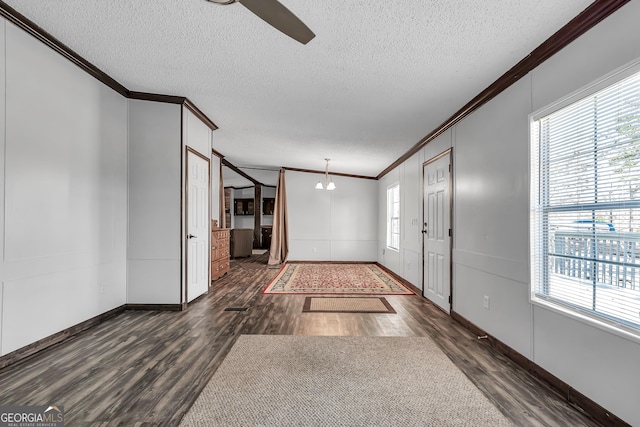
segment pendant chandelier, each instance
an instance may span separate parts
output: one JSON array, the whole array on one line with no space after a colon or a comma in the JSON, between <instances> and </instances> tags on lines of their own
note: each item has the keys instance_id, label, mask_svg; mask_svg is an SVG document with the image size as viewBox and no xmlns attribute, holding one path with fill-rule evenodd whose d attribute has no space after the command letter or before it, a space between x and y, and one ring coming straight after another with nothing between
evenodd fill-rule
<instances>
[{"instance_id":1,"label":"pendant chandelier","mask_svg":"<svg viewBox=\"0 0 640 427\"><path fill-rule=\"evenodd\" d=\"M329 176L328 171L328 167L330 159L329 158L325 158L326 163L325 170L325 177L324 184L320 179L318 182L315 187L315 188L320 190L325 189L330 191L335 189L336 187L332 180Z\"/></svg>"}]
</instances>

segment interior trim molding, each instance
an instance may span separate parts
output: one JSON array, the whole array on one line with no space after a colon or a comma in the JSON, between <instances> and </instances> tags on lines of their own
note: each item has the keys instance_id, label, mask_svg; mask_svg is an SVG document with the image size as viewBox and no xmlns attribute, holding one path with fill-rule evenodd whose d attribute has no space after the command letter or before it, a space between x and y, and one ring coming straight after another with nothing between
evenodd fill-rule
<instances>
[{"instance_id":1,"label":"interior trim molding","mask_svg":"<svg viewBox=\"0 0 640 427\"><path fill-rule=\"evenodd\" d=\"M191 112L213 131L218 129L214 122L209 119L201 110L186 97L180 96L157 94L144 92L128 91L127 97L131 99L178 104L180 104ZM214 150L213 151L220 157L225 157Z\"/></svg>"},{"instance_id":2,"label":"interior trim molding","mask_svg":"<svg viewBox=\"0 0 640 427\"><path fill-rule=\"evenodd\" d=\"M2 1L0 1L0 15L16 26L35 38L95 78L125 97L128 97L129 90L91 63L82 57L55 37Z\"/></svg>"},{"instance_id":3,"label":"interior trim molding","mask_svg":"<svg viewBox=\"0 0 640 427\"><path fill-rule=\"evenodd\" d=\"M631 427L627 423L569 385L529 359L504 343L491 335L461 315L452 310L451 317L474 334L478 336L486 336L488 344L497 351L510 359L530 374L546 383L556 392L565 399L566 402L577 407L591 417L606 426L627 427Z\"/></svg>"},{"instance_id":4,"label":"interior trim molding","mask_svg":"<svg viewBox=\"0 0 640 427\"><path fill-rule=\"evenodd\" d=\"M416 296L422 296L422 290L418 288L407 280L383 265L378 262L374 262L375 266L376 265L388 274L400 282L406 287L415 293Z\"/></svg>"},{"instance_id":5,"label":"interior trim molding","mask_svg":"<svg viewBox=\"0 0 640 427\"><path fill-rule=\"evenodd\" d=\"M41 42L77 66L84 71L120 94L127 98L133 99L181 104L188 109L201 120L210 128L214 131L218 129L217 125L186 97L138 92L129 90L110 76L82 57L69 47L32 21L8 5L4 2L0 0L0 15L16 26Z\"/></svg>"},{"instance_id":6,"label":"interior trim molding","mask_svg":"<svg viewBox=\"0 0 640 427\"><path fill-rule=\"evenodd\" d=\"M550 37L460 109L439 126L423 138L404 154L380 173L376 178L380 179L411 157L426 145L495 97L545 61L631 0L596 0L589 6Z\"/></svg>"},{"instance_id":7,"label":"interior trim molding","mask_svg":"<svg viewBox=\"0 0 640 427\"><path fill-rule=\"evenodd\" d=\"M28 358L45 349L62 342L113 317L125 311L126 304L105 312L61 331L46 337L32 343L0 357L0 369Z\"/></svg>"},{"instance_id":8,"label":"interior trim molding","mask_svg":"<svg viewBox=\"0 0 640 427\"><path fill-rule=\"evenodd\" d=\"M212 154L222 160L224 157L224 155L217 151L218 150L212 149Z\"/></svg>"},{"instance_id":9,"label":"interior trim molding","mask_svg":"<svg viewBox=\"0 0 640 427\"><path fill-rule=\"evenodd\" d=\"M183 106L193 113L196 116L204 123L213 131L218 129L217 125L212 121L210 120L208 116L201 111L192 101L185 97L183 102Z\"/></svg>"},{"instance_id":10,"label":"interior trim molding","mask_svg":"<svg viewBox=\"0 0 640 427\"><path fill-rule=\"evenodd\" d=\"M127 310L171 311L182 311L187 309L186 304L124 304L120 306L86 320L82 322L20 348L12 352L0 357L0 369L16 363L26 359L45 349L62 342L122 313Z\"/></svg>"},{"instance_id":11,"label":"interior trim molding","mask_svg":"<svg viewBox=\"0 0 640 427\"><path fill-rule=\"evenodd\" d=\"M154 311L183 311L184 309L183 304L124 304L124 310Z\"/></svg>"},{"instance_id":12,"label":"interior trim molding","mask_svg":"<svg viewBox=\"0 0 640 427\"><path fill-rule=\"evenodd\" d=\"M252 185L253 186L234 187L236 186L224 186L225 189L229 188L232 189L236 190L249 189L253 189L256 187Z\"/></svg>"},{"instance_id":13,"label":"interior trim molding","mask_svg":"<svg viewBox=\"0 0 640 427\"><path fill-rule=\"evenodd\" d=\"M354 178L374 180L378 179L377 177L349 174L345 173L333 172L329 172L330 175L347 177ZM283 169L291 171L320 174L324 175L326 171L307 169L288 167L283 167Z\"/></svg>"},{"instance_id":14,"label":"interior trim molding","mask_svg":"<svg viewBox=\"0 0 640 427\"><path fill-rule=\"evenodd\" d=\"M221 161L222 165L229 167L232 170L238 174L252 182L255 186L260 186L264 185L260 182L256 180L234 165L224 158L222 158Z\"/></svg>"},{"instance_id":15,"label":"interior trim molding","mask_svg":"<svg viewBox=\"0 0 640 427\"><path fill-rule=\"evenodd\" d=\"M127 97L130 99L149 101L168 103L175 104L183 104L187 97L168 95L156 94L152 93L132 91L128 91Z\"/></svg>"},{"instance_id":16,"label":"interior trim molding","mask_svg":"<svg viewBox=\"0 0 640 427\"><path fill-rule=\"evenodd\" d=\"M419 141L409 150L375 177L338 173L332 175L366 179L379 180L440 135L499 94L532 70L631 0L597 0L544 42L439 126ZM192 112L213 130L219 129L216 125L186 97L173 96L130 91L111 77L85 59L49 33L5 3L0 0L0 15L52 49L101 82L127 98L181 104ZM285 170L313 173L325 173L322 171L285 167ZM224 158L220 153L214 152L218 157Z\"/></svg>"}]
</instances>

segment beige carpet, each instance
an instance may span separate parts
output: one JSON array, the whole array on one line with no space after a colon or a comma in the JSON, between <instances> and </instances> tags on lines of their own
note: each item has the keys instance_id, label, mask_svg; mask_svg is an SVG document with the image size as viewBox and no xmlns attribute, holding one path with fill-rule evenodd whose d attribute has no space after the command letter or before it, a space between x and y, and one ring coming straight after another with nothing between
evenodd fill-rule
<instances>
[{"instance_id":1,"label":"beige carpet","mask_svg":"<svg viewBox=\"0 0 640 427\"><path fill-rule=\"evenodd\" d=\"M182 421L181 426L444 426L513 426L428 337L331 337L243 335L238 340L213 377Z\"/></svg>"},{"instance_id":2,"label":"beige carpet","mask_svg":"<svg viewBox=\"0 0 640 427\"><path fill-rule=\"evenodd\" d=\"M395 314L396 312L384 297L306 297L303 307L303 312L315 312L354 313L391 313Z\"/></svg>"}]
</instances>

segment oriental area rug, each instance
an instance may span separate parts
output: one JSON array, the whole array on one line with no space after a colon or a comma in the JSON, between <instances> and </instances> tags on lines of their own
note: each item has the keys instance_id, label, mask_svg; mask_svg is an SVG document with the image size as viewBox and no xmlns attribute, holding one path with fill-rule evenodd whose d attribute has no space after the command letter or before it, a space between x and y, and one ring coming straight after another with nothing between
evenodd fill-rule
<instances>
[{"instance_id":1,"label":"oriental area rug","mask_svg":"<svg viewBox=\"0 0 640 427\"><path fill-rule=\"evenodd\" d=\"M395 295L414 295L414 293L375 264L342 264L286 263L278 274L262 292L268 294L366 294Z\"/></svg>"},{"instance_id":2,"label":"oriental area rug","mask_svg":"<svg viewBox=\"0 0 640 427\"><path fill-rule=\"evenodd\" d=\"M261 426L363 426L408 427L439 426L499 427L514 426L469 379L450 360L430 337L362 337L241 335L181 422L181 427L206 426L244 427Z\"/></svg>"}]
</instances>

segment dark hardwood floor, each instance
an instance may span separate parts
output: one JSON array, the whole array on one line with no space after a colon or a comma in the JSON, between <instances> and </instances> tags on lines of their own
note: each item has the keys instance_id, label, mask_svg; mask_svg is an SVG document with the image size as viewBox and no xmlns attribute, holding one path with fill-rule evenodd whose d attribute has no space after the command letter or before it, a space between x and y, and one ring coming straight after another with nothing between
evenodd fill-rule
<instances>
[{"instance_id":1,"label":"dark hardwood floor","mask_svg":"<svg viewBox=\"0 0 640 427\"><path fill-rule=\"evenodd\" d=\"M127 311L99 325L18 363L0 370L0 405L34 405L59 404L65 407L67 425L158 425L177 426L224 358L239 335L247 334L395 336L430 336L462 371L518 426L595 426L599 425L568 405L547 386L538 381L420 296L386 296L398 314L302 313L304 295L262 295L261 291L278 270L267 269L265 255L232 261L231 273L214 283L212 291L194 302L184 312ZM248 311L224 311L224 308L247 307Z\"/></svg>"}]
</instances>

